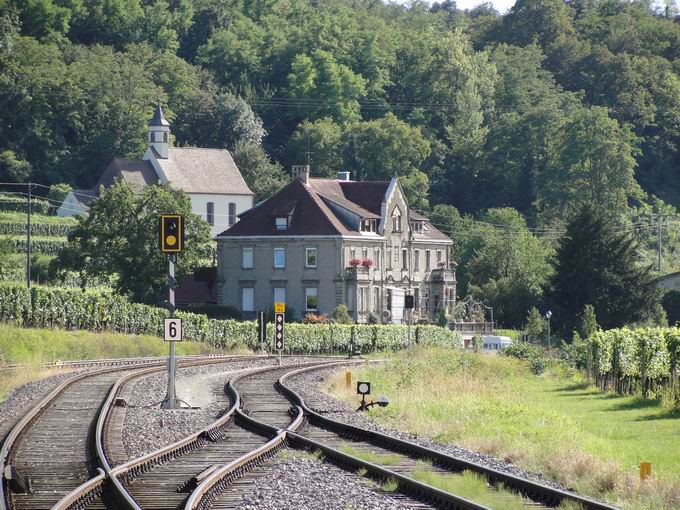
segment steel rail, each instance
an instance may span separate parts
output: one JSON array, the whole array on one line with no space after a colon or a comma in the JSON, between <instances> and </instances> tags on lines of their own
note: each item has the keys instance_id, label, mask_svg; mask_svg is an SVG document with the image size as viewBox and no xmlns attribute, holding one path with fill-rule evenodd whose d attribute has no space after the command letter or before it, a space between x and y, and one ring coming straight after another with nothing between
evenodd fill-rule
<instances>
[{"instance_id":1,"label":"steel rail","mask_svg":"<svg viewBox=\"0 0 680 510\"><path fill-rule=\"evenodd\" d=\"M237 424L261 434L271 436L270 440L265 444L216 470L198 485L189 497L183 510L207 510L214 500L216 494L222 491L235 480L274 456L287 444L288 435L299 428L303 424L304 414L301 406L294 406L295 414L294 420L284 429L279 428L253 418L242 412L240 408L241 397L236 385L239 380L254 373L240 375L230 380L227 386L228 391L233 401L239 402L235 412ZM315 369L326 368L341 365L346 365L347 361L304 367L308 369ZM259 372L280 370L281 366L265 368Z\"/></svg>"},{"instance_id":2,"label":"steel rail","mask_svg":"<svg viewBox=\"0 0 680 510\"><path fill-rule=\"evenodd\" d=\"M116 467L111 466L105 452L104 443L104 433L107 419L113 407L113 403L123 386L136 378L163 370L163 366L138 371L120 378L109 391L97 420L95 437L97 458L103 473L79 486L68 494L54 506L52 510L66 510L84 508L93 499L100 495L105 483L109 482L119 503L132 510L142 510L125 488L119 477L126 482L128 478L144 472L159 463L197 448L196 444L204 437L209 437L213 430L230 420L231 409L211 425L172 444ZM254 359L270 358L272 356L231 356L183 363L179 368L184 368L235 361Z\"/></svg>"},{"instance_id":3,"label":"steel rail","mask_svg":"<svg viewBox=\"0 0 680 510\"><path fill-rule=\"evenodd\" d=\"M439 466L457 472L468 470L484 475L491 484L502 484L516 490L530 499L551 506L557 506L563 501L574 501L587 510L618 510L617 507L586 497L513 475L413 443L378 432L362 428L329 418L318 413L308 407L301 396L285 384L286 380L298 374L314 370L310 368L302 368L286 374L278 380L279 387L295 404L301 407L310 422L327 430L419 459L427 459ZM317 442L297 435L293 435L294 442L317 447ZM349 456L341 452L329 452L330 455L343 461ZM373 471L377 468L386 471L378 466L372 466Z\"/></svg>"},{"instance_id":4,"label":"steel rail","mask_svg":"<svg viewBox=\"0 0 680 510\"><path fill-rule=\"evenodd\" d=\"M211 439L219 437L219 430L232 420L241 403L239 394L229 392L233 403L219 418L209 425L173 443L116 467L110 465L104 447L104 435L106 422L117 394L130 379L142 376L146 373L160 370L155 368L143 373L130 374L118 380L109 391L105 404L105 411L100 414L97 422L96 433L97 456L100 464L104 469L104 474L86 482L64 497L52 510L67 510L83 508L103 491L104 484L108 482L117 501L123 508L131 510L143 510L138 503L125 487L131 480L158 465L198 449ZM280 369L280 366L245 369L234 380L261 372ZM222 362L212 360L190 364L184 364L183 367ZM246 422L249 418L241 413L240 420ZM300 363L290 367L299 367L305 365ZM240 357L236 359L252 359L252 357ZM303 414L300 410L300 421ZM329 366L328 362L322 366Z\"/></svg>"},{"instance_id":5,"label":"steel rail","mask_svg":"<svg viewBox=\"0 0 680 510\"><path fill-rule=\"evenodd\" d=\"M12 448L25 429L33 422L52 401L73 385L85 379L113 372L132 369L136 368L133 363L131 365L112 367L107 368L75 375L62 382L27 412L13 427L4 440L0 449L0 467L2 470L2 480L0 480L0 510L8 510L7 501L7 495L5 485L10 476L10 466L8 463L9 456ZM157 363L162 367L163 363Z\"/></svg>"}]
</instances>

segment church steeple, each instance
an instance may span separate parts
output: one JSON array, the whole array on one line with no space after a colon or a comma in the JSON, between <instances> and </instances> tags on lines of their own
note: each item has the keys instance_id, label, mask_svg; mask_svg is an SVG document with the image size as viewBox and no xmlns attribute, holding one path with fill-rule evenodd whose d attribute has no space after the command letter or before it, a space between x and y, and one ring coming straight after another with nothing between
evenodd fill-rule
<instances>
[{"instance_id":1,"label":"church steeple","mask_svg":"<svg viewBox=\"0 0 680 510\"><path fill-rule=\"evenodd\" d=\"M157 104L153 117L148 124L149 128L149 144L155 151L157 153L159 158L166 159L168 158L169 148L169 142L170 124L165 118L159 101Z\"/></svg>"}]
</instances>

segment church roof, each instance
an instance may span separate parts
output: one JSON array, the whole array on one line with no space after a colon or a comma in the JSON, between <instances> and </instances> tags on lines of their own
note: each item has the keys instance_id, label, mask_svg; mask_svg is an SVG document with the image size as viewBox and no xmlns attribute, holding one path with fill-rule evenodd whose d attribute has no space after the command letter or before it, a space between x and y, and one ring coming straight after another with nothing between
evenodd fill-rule
<instances>
[{"instance_id":1,"label":"church roof","mask_svg":"<svg viewBox=\"0 0 680 510\"><path fill-rule=\"evenodd\" d=\"M108 188L113 185L115 178L121 178L134 188L140 188L143 186L156 184L159 182L158 177L152 165L149 161L134 159L118 158L114 158L105 170L95 186L95 190L98 190L100 186L104 186L104 188Z\"/></svg>"},{"instance_id":2,"label":"church roof","mask_svg":"<svg viewBox=\"0 0 680 510\"><path fill-rule=\"evenodd\" d=\"M170 184L189 193L253 195L237 167L229 151L225 149L193 148L187 147L170 147L167 159L159 158L155 159Z\"/></svg>"},{"instance_id":3,"label":"church roof","mask_svg":"<svg viewBox=\"0 0 680 510\"><path fill-rule=\"evenodd\" d=\"M170 126L169 122L165 119L160 102L158 102L153 116L148 125L151 126Z\"/></svg>"}]
</instances>

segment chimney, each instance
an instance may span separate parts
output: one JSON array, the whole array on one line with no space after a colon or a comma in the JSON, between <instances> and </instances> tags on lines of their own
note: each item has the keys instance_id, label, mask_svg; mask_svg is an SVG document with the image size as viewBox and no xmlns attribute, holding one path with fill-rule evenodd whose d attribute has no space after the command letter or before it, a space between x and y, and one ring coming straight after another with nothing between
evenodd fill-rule
<instances>
[{"instance_id":1,"label":"chimney","mask_svg":"<svg viewBox=\"0 0 680 510\"><path fill-rule=\"evenodd\" d=\"M339 171L337 174L337 180L342 181L350 181L350 172L348 171Z\"/></svg>"},{"instance_id":2,"label":"chimney","mask_svg":"<svg viewBox=\"0 0 680 510\"><path fill-rule=\"evenodd\" d=\"M292 175L293 179L300 179L304 184L308 184L310 173L310 165L292 165Z\"/></svg>"}]
</instances>

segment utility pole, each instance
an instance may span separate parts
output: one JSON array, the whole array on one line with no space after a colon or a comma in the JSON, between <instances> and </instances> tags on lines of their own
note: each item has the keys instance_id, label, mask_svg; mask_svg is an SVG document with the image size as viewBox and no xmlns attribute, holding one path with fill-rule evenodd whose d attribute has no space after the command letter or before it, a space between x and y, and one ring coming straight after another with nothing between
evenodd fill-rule
<instances>
[{"instance_id":1,"label":"utility pole","mask_svg":"<svg viewBox=\"0 0 680 510\"><path fill-rule=\"evenodd\" d=\"M165 409L176 409L180 407L176 399L175 387L176 367L175 341L170 341L168 367L169 373L167 395L162 407ZM168 286L168 304L169 318L173 320L175 311L175 289L176 285L175 274L175 254L171 253L168 257L169 263Z\"/></svg>"},{"instance_id":2,"label":"utility pole","mask_svg":"<svg viewBox=\"0 0 680 510\"><path fill-rule=\"evenodd\" d=\"M32 187L30 181L28 184L27 213L27 233L26 256L26 279L27 287L30 288L31 284L31 226L32 204Z\"/></svg>"}]
</instances>

